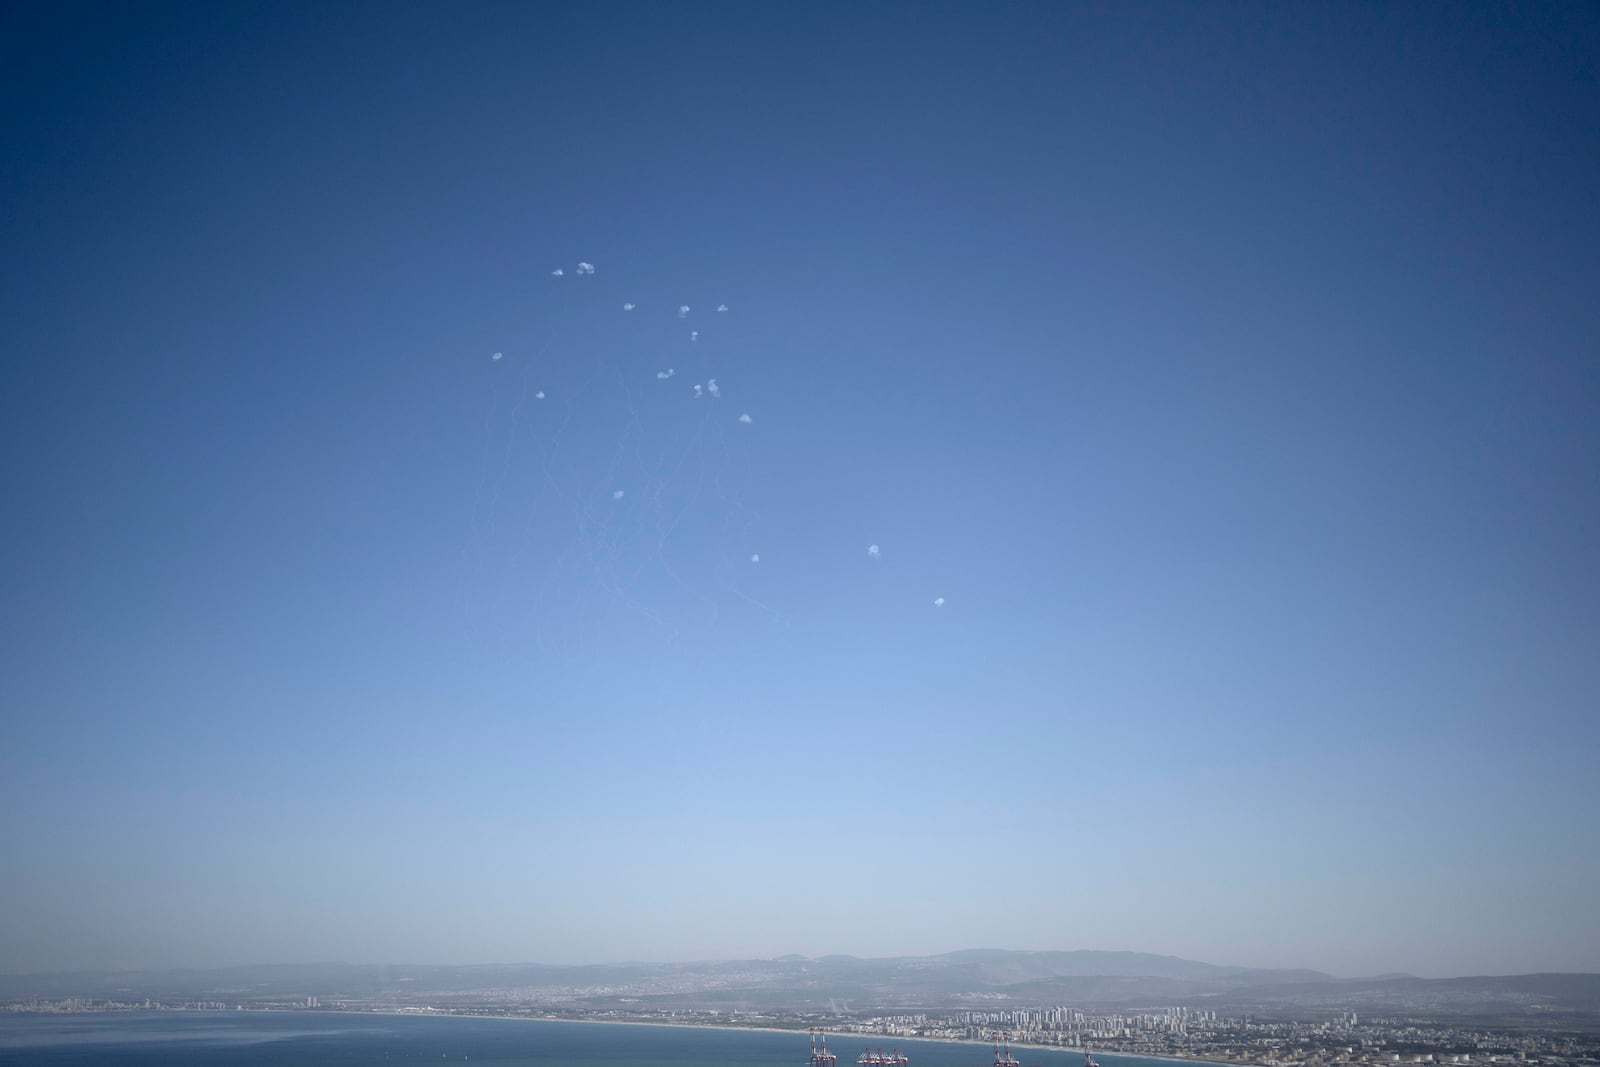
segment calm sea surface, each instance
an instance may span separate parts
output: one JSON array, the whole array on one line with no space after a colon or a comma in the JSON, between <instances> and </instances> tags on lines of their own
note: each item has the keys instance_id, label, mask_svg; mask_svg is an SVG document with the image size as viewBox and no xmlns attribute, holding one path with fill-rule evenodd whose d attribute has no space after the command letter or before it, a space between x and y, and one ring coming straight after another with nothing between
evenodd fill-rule
<instances>
[{"instance_id":1,"label":"calm sea surface","mask_svg":"<svg viewBox=\"0 0 1600 1067\"><path fill-rule=\"evenodd\" d=\"M0 1065L119 1065L194 1067L198 1065L345 1067L386 1064L589 1065L596 1067L808 1067L809 1040L806 1034L513 1020L347 1015L281 1012L117 1013L74 1015L0 1015ZM913 1067L984 1067L994 1060L988 1046L922 1041L898 1041ZM1081 1052L1020 1050L1015 1054L1026 1066L1081 1067ZM829 1042L842 1067L852 1067L869 1039L837 1034ZM1103 1067L1172 1067L1170 1062L1096 1053ZM890 1047L895 1041L874 1037L870 1044Z\"/></svg>"}]
</instances>

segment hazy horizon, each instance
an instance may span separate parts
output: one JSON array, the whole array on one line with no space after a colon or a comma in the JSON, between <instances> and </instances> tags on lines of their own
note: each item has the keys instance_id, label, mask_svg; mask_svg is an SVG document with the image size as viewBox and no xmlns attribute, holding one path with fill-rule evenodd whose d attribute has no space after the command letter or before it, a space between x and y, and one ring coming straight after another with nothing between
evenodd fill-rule
<instances>
[{"instance_id":1,"label":"hazy horizon","mask_svg":"<svg viewBox=\"0 0 1600 1067\"><path fill-rule=\"evenodd\" d=\"M1152 950L1081 948L1002 948L989 945L927 951L866 954L858 952L807 952L797 951L757 954L692 955L671 957L541 959L521 958L439 959L350 959L346 958L234 960L204 964L157 966L123 966L50 969L38 968L5 972L15 976L128 971L192 970L197 971L244 969L259 967L316 967L333 966L393 968L483 968L519 966L565 968L715 964L744 961L777 961L791 957L814 961L829 958L845 958L862 960L931 958L968 953L1000 952L1030 954L1092 954L1162 958L1226 968L1272 971L1317 971L1339 981L1401 976L1425 979L1500 977L1534 974L1592 974L1600 972L1575 969L1567 971L1517 971L1454 973L1421 973L1394 968L1360 973L1340 973L1311 963L1291 964L1260 964L1230 960L1206 959Z\"/></svg>"},{"instance_id":2,"label":"hazy horizon","mask_svg":"<svg viewBox=\"0 0 1600 1067\"><path fill-rule=\"evenodd\" d=\"M407 968L461 968L530 967L573 968L680 965L691 966L747 961L770 962L793 958L814 961L830 958L865 960L894 959L923 959L971 953L1101 954L1115 956L1142 956L1205 964L1216 967L1269 971L1313 971L1341 981L1402 976L1423 979L1443 979L1485 977L1510 977L1529 974L1592 974L1588 971L1508 972L1472 974L1425 974L1396 970L1357 974L1340 974L1308 964L1299 966L1265 966L1229 961L1196 959L1170 953L1107 949L1010 949L982 946L927 952L868 955L847 952L819 953L792 952L769 955L696 956L677 958L653 958L557 960L514 959L442 960L375 960L319 959L262 961L236 961L203 966L160 968L84 968L65 971L22 971L13 975L91 973L98 970L135 972L172 970L217 971L258 968L341 967L402 969ZM1130 974L1134 971L1107 971L1108 974Z\"/></svg>"},{"instance_id":3,"label":"hazy horizon","mask_svg":"<svg viewBox=\"0 0 1600 1067\"><path fill-rule=\"evenodd\" d=\"M654 959L922 955L973 945L1073 945L1346 975L1600 972L1600 418L1600 6L525 3L9 4L0 15L0 242L9 281L0 290L0 568L0 969L45 971L340 959Z\"/></svg>"}]
</instances>

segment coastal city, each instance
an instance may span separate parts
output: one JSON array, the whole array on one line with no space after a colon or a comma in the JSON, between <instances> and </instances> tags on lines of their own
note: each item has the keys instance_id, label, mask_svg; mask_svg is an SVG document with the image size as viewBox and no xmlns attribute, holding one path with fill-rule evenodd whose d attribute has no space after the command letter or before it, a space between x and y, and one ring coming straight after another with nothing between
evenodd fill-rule
<instances>
[{"instance_id":1,"label":"coastal city","mask_svg":"<svg viewBox=\"0 0 1600 1067\"><path fill-rule=\"evenodd\" d=\"M995 1033L1009 1034L1011 1044L1085 1049L1133 1055L1183 1058L1278 1067L1327 1067L1405 1063L1490 1064L1498 1063L1589 1064L1600 1062L1600 1035L1530 1031L1442 1024L1428 1019L1400 1017L1361 1018L1354 1011L1319 1020L1218 1016L1217 1012L1176 1007L1156 1011L1095 1015L1060 1006L997 1012L966 1012L947 1015L899 1015L871 1017L839 1026L842 1032L952 1040L991 1040Z\"/></svg>"},{"instance_id":2,"label":"coastal city","mask_svg":"<svg viewBox=\"0 0 1600 1067\"><path fill-rule=\"evenodd\" d=\"M1405 1016L1364 1017L1349 1011L1318 1019L1221 1015L1213 1011L1178 1007L1097 1015L1066 1006L940 1013L860 1014L741 1011L707 1008L658 1011L517 1009L509 1006L409 1004L309 997L235 1003L207 999L176 1001L118 1001L76 997L16 1000L0 1005L0 1011L60 1014L151 1011L174 1012L335 1012L623 1023L823 1032L841 1037L988 1043L1003 1041L1017 1048L1048 1048L1268 1067L1386 1067L1400 1065L1591 1067L1600 1063L1600 1032L1475 1024Z\"/></svg>"}]
</instances>

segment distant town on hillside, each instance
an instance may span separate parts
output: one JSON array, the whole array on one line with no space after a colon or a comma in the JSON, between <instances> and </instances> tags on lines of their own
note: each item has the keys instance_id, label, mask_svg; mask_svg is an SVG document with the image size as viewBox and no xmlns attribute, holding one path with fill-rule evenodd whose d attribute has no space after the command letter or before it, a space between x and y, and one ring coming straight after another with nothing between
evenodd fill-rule
<instances>
[{"instance_id":1,"label":"distant town on hillside","mask_svg":"<svg viewBox=\"0 0 1600 1067\"><path fill-rule=\"evenodd\" d=\"M839 956L660 964L419 966L287 965L177 971L105 972L0 977L0 1006L14 1012L299 1010L440 1014L822 1030L842 1036L987 1041L1266 1065L1329 1067L1407 1063L1479 1065L1530 1063L1561 1067L1600 1063L1600 974L1546 974L1427 979L1402 974L1343 980L1315 971L1229 967L1143 953L971 950L937 956L870 959Z\"/></svg>"}]
</instances>

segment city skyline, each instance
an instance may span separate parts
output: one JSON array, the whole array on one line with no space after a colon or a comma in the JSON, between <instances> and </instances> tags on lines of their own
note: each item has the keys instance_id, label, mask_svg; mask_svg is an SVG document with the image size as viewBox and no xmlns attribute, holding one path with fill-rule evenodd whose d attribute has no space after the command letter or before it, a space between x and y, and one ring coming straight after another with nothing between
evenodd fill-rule
<instances>
[{"instance_id":1,"label":"city skyline","mask_svg":"<svg viewBox=\"0 0 1600 1067\"><path fill-rule=\"evenodd\" d=\"M696 965L631 965L623 967L277 967L177 973L0 979L0 1012L15 1015L165 1013L331 1012L585 1023L602 1022L811 1033L813 1067L833 1067L825 1036L868 1035L914 1041L1013 1041L1030 1046L1283 1067L1434 1062L1490 1064L1517 1061L1572 1067L1595 1061L1599 974L1429 980L1404 977L1340 981L1302 971L1254 971L1130 953L1027 953L976 950L914 960L802 959ZM868 1052L857 1061L867 1067L902 1067L905 1061Z\"/></svg>"}]
</instances>

